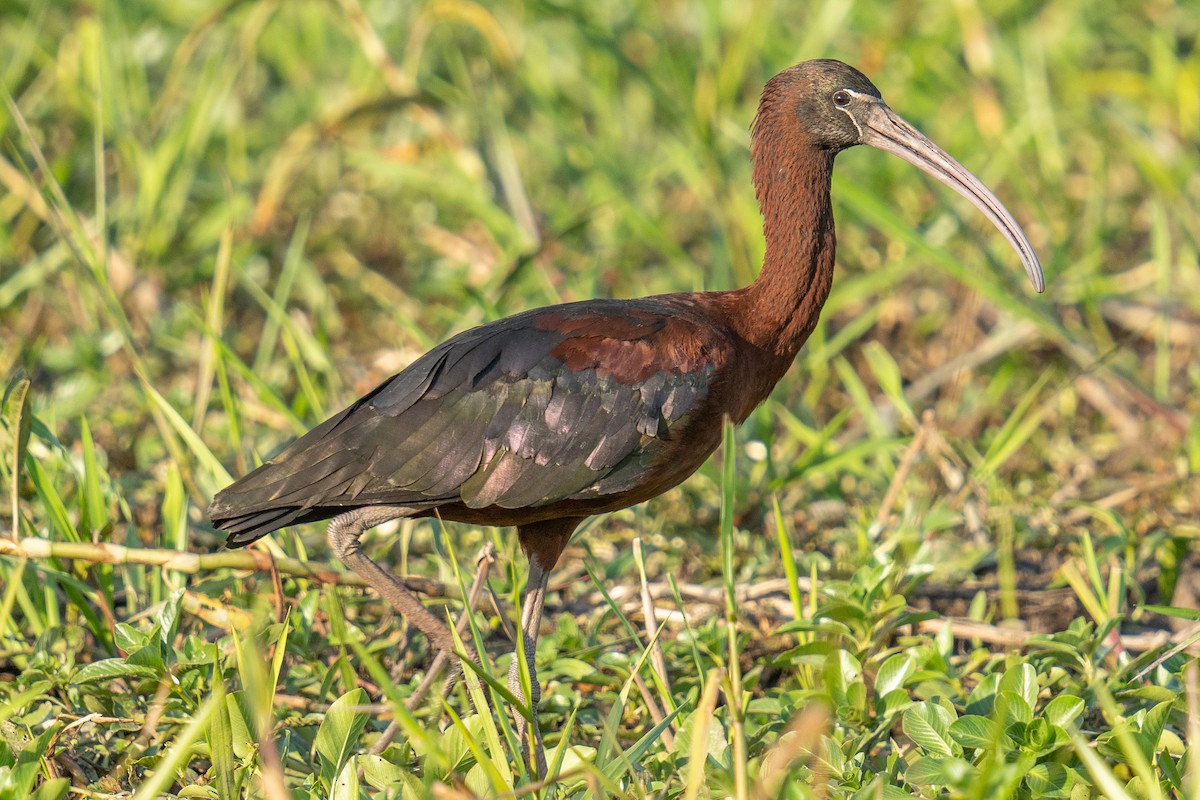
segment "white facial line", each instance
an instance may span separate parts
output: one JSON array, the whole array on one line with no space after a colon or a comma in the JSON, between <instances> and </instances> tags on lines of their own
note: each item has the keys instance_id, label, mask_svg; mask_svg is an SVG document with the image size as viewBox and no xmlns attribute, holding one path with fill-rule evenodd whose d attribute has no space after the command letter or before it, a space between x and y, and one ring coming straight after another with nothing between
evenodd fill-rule
<instances>
[{"instance_id":1,"label":"white facial line","mask_svg":"<svg viewBox=\"0 0 1200 800\"><path fill-rule=\"evenodd\" d=\"M858 137L860 141L864 138L864 133L858 121L849 109L850 105L845 106L834 106L839 110L847 114L854 125L858 133ZM846 88L841 90L850 95L854 99L858 99L864 95L851 89Z\"/></svg>"}]
</instances>

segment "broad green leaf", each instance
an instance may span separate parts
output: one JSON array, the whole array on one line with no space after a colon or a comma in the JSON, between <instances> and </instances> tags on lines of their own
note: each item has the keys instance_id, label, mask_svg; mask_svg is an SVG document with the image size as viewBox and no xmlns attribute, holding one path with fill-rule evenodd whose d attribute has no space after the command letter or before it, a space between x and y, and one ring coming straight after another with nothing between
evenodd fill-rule
<instances>
[{"instance_id":1,"label":"broad green leaf","mask_svg":"<svg viewBox=\"0 0 1200 800\"><path fill-rule=\"evenodd\" d=\"M1033 797L1070 797L1072 787L1079 782L1078 774L1072 769L1061 764L1050 762L1042 762L1033 767L1025 774L1024 783L1029 789Z\"/></svg>"},{"instance_id":2,"label":"broad green leaf","mask_svg":"<svg viewBox=\"0 0 1200 800\"><path fill-rule=\"evenodd\" d=\"M503 756L507 751L498 741L499 734L496 730L494 718L476 714L467 719L482 720L482 724L472 724L473 730L459 717L451 706L443 700L443 707L454 728L458 729L475 765L482 768L489 785L489 793L493 794L511 791L513 778L507 759ZM489 743L494 738L496 743ZM477 690L481 696L483 691ZM491 730L487 730L490 722Z\"/></svg>"},{"instance_id":3,"label":"broad green leaf","mask_svg":"<svg viewBox=\"0 0 1200 800\"><path fill-rule=\"evenodd\" d=\"M880 717L886 717L908 707L913 702L910 697L908 692L903 689L897 689L890 692L876 702L876 710Z\"/></svg>"},{"instance_id":4,"label":"broad green leaf","mask_svg":"<svg viewBox=\"0 0 1200 800\"><path fill-rule=\"evenodd\" d=\"M1161 740L1164 729L1175 704L1171 702L1162 702L1151 709L1146 714L1140 730L1137 734L1137 738L1147 759L1153 761Z\"/></svg>"},{"instance_id":5,"label":"broad green leaf","mask_svg":"<svg viewBox=\"0 0 1200 800\"><path fill-rule=\"evenodd\" d=\"M709 716L706 725L701 725L701 715L705 714L705 710L697 709L687 716L679 728L674 740L673 753L677 758L686 758L692 749L692 741L698 727L702 727L706 730L706 734L703 751L706 756L719 759L727 745L728 740L720 720Z\"/></svg>"},{"instance_id":6,"label":"broad green leaf","mask_svg":"<svg viewBox=\"0 0 1200 800\"><path fill-rule=\"evenodd\" d=\"M579 681L596 674L596 666L586 661L574 658L561 657L554 660L548 668L548 672L560 674L574 681Z\"/></svg>"},{"instance_id":7,"label":"broad green leaf","mask_svg":"<svg viewBox=\"0 0 1200 800\"><path fill-rule=\"evenodd\" d=\"M22 756L15 765L0 767L0 789L3 793L4 800L28 797L40 770L40 765L37 758L26 758Z\"/></svg>"},{"instance_id":8,"label":"broad green leaf","mask_svg":"<svg viewBox=\"0 0 1200 800\"><path fill-rule=\"evenodd\" d=\"M925 751L933 755L951 756L955 755L954 748L949 736L949 728L953 721L951 713L943 707L935 703L925 701L915 703L903 713L903 729L906 735Z\"/></svg>"},{"instance_id":9,"label":"broad green leaf","mask_svg":"<svg viewBox=\"0 0 1200 800\"><path fill-rule=\"evenodd\" d=\"M93 662L84 666L75 673L72 683L77 685L97 681L111 680L118 678L149 678L156 677L161 671L143 665L133 664L122 658L110 658Z\"/></svg>"},{"instance_id":10,"label":"broad green leaf","mask_svg":"<svg viewBox=\"0 0 1200 800\"><path fill-rule=\"evenodd\" d=\"M114 627L114 642L119 649L126 653L132 653L146 646L150 637L135 627L125 623L118 622Z\"/></svg>"},{"instance_id":11,"label":"broad green leaf","mask_svg":"<svg viewBox=\"0 0 1200 800\"><path fill-rule=\"evenodd\" d=\"M853 795L851 800L922 800L919 796L911 793L891 784L884 784L882 777L877 777Z\"/></svg>"},{"instance_id":12,"label":"broad green leaf","mask_svg":"<svg viewBox=\"0 0 1200 800\"><path fill-rule=\"evenodd\" d=\"M404 791L423 794L423 786L420 779L410 770L393 763L378 755L361 754L354 761L362 768L364 779L368 784L377 789L384 790L398 786L402 786Z\"/></svg>"},{"instance_id":13,"label":"broad green leaf","mask_svg":"<svg viewBox=\"0 0 1200 800\"><path fill-rule=\"evenodd\" d=\"M1024 744L1032 751L1039 754L1047 750L1055 748L1055 741L1054 727L1045 718L1038 718L1031 721L1025 728ZM1065 739L1062 743L1066 743Z\"/></svg>"},{"instance_id":14,"label":"broad green leaf","mask_svg":"<svg viewBox=\"0 0 1200 800\"><path fill-rule=\"evenodd\" d=\"M846 701L849 706L855 709L861 714L866 712L867 708L867 689L865 683L860 679L852 682L846 688Z\"/></svg>"},{"instance_id":15,"label":"broad green leaf","mask_svg":"<svg viewBox=\"0 0 1200 800\"><path fill-rule=\"evenodd\" d=\"M444 774L438 776L447 780L473 759L469 744L463 730L458 726L451 725L427 742L416 740L409 742L416 754L424 756L429 755L427 745L437 750L439 759L443 760L446 766ZM472 736L479 737L482 727L479 723L479 715L472 715L463 720L463 727Z\"/></svg>"},{"instance_id":16,"label":"broad green leaf","mask_svg":"<svg viewBox=\"0 0 1200 800\"><path fill-rule=\"evenodd\" d=\"M831 777L837 778L841 777L846 766L846 759L839 743L828 736L822 735L822 746L820 750L822 759L829 768Z\"/></svg>"},{"instance_id":17,"label":"broad green leaf","mask_svg":"<svg viewBox=\"0 0 1200 800\"><path fill-rule=\"evenodd\" d=\"M71 779L66 777L47 780L29 797L29 800L63 800L67 795L71 786Z\"/></svg>"},{"instance_id":18,"label":"broad green leaf","mask_svg":"<svg viewBox=\"0 0 1200 800\"><path fill-rule=\"evenodd\" d=\"M965 711L968 714L984 716L990 716L994 710L996 696L1000 680L1000 674L992 673L980 680L968 699Z\"/></svg>"},{"instance_id":19,"label":"broad green leaf","mask_svg":"<svg viewBox=\"0 0 1200 800\"><path fill-rule=\"evenodd\" d=\"M1082 699L1073 695L1064 694L1054 697L1043 710L1041 716L1053 725L1066 728L1085 711L1085 705Z\"/></svg>"},{"instance_id":20,"label":"broad green leaf","mask_svg":"<svg viewBox=\"0 0 1200 800\"><path fill-rule=\"evenodd\" d=\"M988 718L976 715L966 715L952 722L950 729L950 734L954 740L964 747L986 750L1002 743L1006 738L999 724Z\"/></svg>"},{"instance_id":21,"label":"broad green leaf","mask_svg":"<svg viewBox=\"0 0 1200 800\"><path fill-rule=\"evenodd\" d=\"M51 738L56 737L60 730L57 726L52 730L46 730L35 740L27 744L16 756L15 763L12 763L11 754L0 751L7 763L0 767L0 797L17 799L29 797L34 783L40 775L41 763L49 748Z\"/></svg>"},{"instance_id":22,"label":"broad green leaf","mask_svg":"<svg viewBox=\"0 0 1200 800\"><path fill-rule=\"evenodd\" d=\"M915 670L915 662L911 655L905 654L895 654L886 660L877 673L875 684L875 692L877 697L883 697L894 690L902 689L907 678L912 675Z\"/></svg>"},{"instance_id":23,"label":"broad green leaf","mask_svg":"<svg viewBox=\"0 0 1200 800\"><path fill-rule=\"evenodd\" d=\"M392 705L394 714L409 745L416 749L423 748L426 753L425 770L445 767L435 743L440 734L436 729L419 724L405 706L405 698L401 697L389 674L374 656L361 643L352 642L360 667L364 667L373 680L382 688Z\"/></svg>"},{"instance_id":24,"label":"broad green leaf","mask_svg":"<svg viewBox=\"0 0 1200 800\"><path fill-rule=\"evenodd\" d=\"M366 694L362 689L356 688L349 691L337 699L328 710L317 732L315 744L318 752L328 765L332 766L332 775L339 776L350 757L357 748L360 737L368 721L368 713L356 707L366 705Z\"/></svg>"},{"instance_id":25,"label":"broad green leaf","mask_svg":"<svg viewBox=\"0 0 1200 800\"><path fill-rule=\"evenodd\" d=\"M0 704L0 722L3 722L24 709L27 705L36 700L49 691L53 685L48 679L35 682L26 689L14 695L9 695L4 698L4 702Z\"/></svg>"},{"instance_id":26,"label":"broad green leaf","mask_svg":"<svg viewBox=\"0 0 1200 800\"><path fill-rule=\"evenodd\" d=\"M856 658L847 651L840 649L826 657L823 672L825 688L838 704L845 703L847 687L858 678L861 673L861 666Z\"/></svg>"},{"instance_id":27,"label":"broad green leaf","mask_svg":"<svg viewBox=\"0 0 1200 800\"><path fill-rule=\"evenodd\" d=\"M352 756L346 760L331 787L330 800L360 800L361 796L360 782L358 777L357 758Z\"/></svg>"},{"instance_id":28,"label":"broad green leaf","mask_svg":"<svg viewBox=\"0 0 1200 800\"><path fill-rule=\"evenodd\" d=\"M1027 706L1032 710L1036 705L1039 688L1036 671L1032 665L1026 662L1022 663L1004 673L1000 680L999 691L1011 691L1023 698Z\"/></svg>"},{"instance_id":29,"label":"broad green leaf","mask_svg":"<svg viewBox=\"0 0 1200 800\"><path fill-rule=\"evenodd\" d=\"M139 649L129 654L126 660L130 666L143 667L152 671L153 675L160 675L167 671L159 641L155 639L154 641Z\"/></svg>"},{"instance_id":30,"label":"broad green leaf","mask_svg":"<svg viewBox=\"0 0 1200 800\"><path fill-rule=\"evenodd\" d=\"M996 708L1006 722L1016 722L1027 724L1032 721L1033 717L1032 709L1023 696L1011 691L1002 691L997 695Z\"/></svg>"},{"instance_id":31,"label":"broad green leaf","mask_svg":"<svg viewBox=\"0 0 1200 800\"><path fill-rule=\"evenodd\" d=\"M1158 751L1162 751L1173 757L1178 757L1182 756L1186 753L1188 748L1178 734L1169 728L1162 730L1158 744ZM1170 760L1169 758L1160 758L1160 762Z\"/></svg>"},{"instance_id":32,"label":"broad green leaf","mask_svg":"<svg viewBox=\"0 0 1200 800\"><path fill-rule=\"evenodd\" d=\"M486 769L483 765L477 763L467 774L464 781L466 788L469 790L468 797L485 797L494 796L495 793L491 786Z\"/></svg>"},{"instance_id":33,"label":"broad green leaf","mask_svg":"<svg viewBox=\"0 0 1200 800\"><path fill-rule=\"evenodd\" d=\"M156 625L159 635L159 639L164 647L170 649L174 640L177 630L184 591L183 589L176 589L164 602Z\"/></svg>"},{"instance_id":34,"label":"broad green leaf","mask_svg":"<svg viewBox=\"0 0 1200 800\"><path fill-rule=\"evenodd\" d=\"M1179 796L1185 796L1185 782L1183 773L1181 772L1180 763L1171 757L1166 757L1158 760L1157 764L1162 771L1166 778L1170 788L1174 790ZM1191 796L1196 796L1195 792L1192 792ZM1182 742L1180 742L1181 748L1182 751Z\"/></svg>"},{"instance_id":35,"label":"broad green leaf","mask_svg":"<svg viewBox=\"0 0 1200 800\"><path fill-rule=\"evenodd\" d=\"M968 785L975 777L977 770L973 765L961 758L925 756L904 771L904 779L916 785L934 785L938 786L961 787Z\"/></svg>"}]
</instances>

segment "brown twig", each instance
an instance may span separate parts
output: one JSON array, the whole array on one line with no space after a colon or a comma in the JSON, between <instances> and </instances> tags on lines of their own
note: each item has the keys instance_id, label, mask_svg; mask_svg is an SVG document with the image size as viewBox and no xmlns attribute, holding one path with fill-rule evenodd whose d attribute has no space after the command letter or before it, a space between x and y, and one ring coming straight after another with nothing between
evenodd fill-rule
<instances>
[{"instance_id":1,"label":"brown twig","mask_svg":"<svg viewBox=\"0 0 1200 800\"><path fill-rule=\"evenodd\" d=\"M1022 648L1029 645L1031 640L1047 635L1009 628L1005 628L971 620L947 617L922 621L918 626L918 632L936 635L949 626L953 637L961 640L972 639L1013 648ZM1181 645L1185 648L1195 642L1188 642L1194 635L1187 631L1174 634L1163 631L1138 634L1119 635L1119 644L1129 651L1144 652L1168 645Z\"/></svg>"},{"instance_id":2,"label":"brown twig","mask_svg":"<svg viewBox=\"0 0 1200 800\"><path fill-rule=\"evenodd\" d=\"M273 601L276 613L276 622L282 623L286 613L286 602L282 582L282 577L276 559L273 554L267 551L270 561L270 574L272 583L273 595Z\"/></svg>"},{"instance_id":3,"label":"brown twig","mask_svg":"<svg viewBox=\"0 0 1200 800\"><path fill-rule=\"evenodd\" d=\"M779 616L791 619L795 613L788 593L788 580L781 578L762 581L750 585L744 584L736 587L736 600L738 605L757 604L769 607ZM714 608L725 608L725 587L685 583L678 585L680 596L685 601ZM609 594L625 613L641 611L641 586L624 584L609 589ZM648 582L645 588L653 600L674 602L674 591L668 582ZM598 591L593 591L578 600L594 608L606 608L606 602ZM656 607L656 617L665 613L669 617L682 613L673 607L667 608ZM807 591L810 587L809 578L799 577L798 583L800 590ZM687 615L694 620L697 616L694 612Z\"/></svg>"},{"instance_id":4,"label":"brown twig","mask_svg":"<svg viewBox=\"0 0 1200 800\"><path fill-rule=\"evenodd\" d=\"M149 746L161 737L163 730L159 725L176 678L174 675L166 675L160 680L155 694L138 735L133 743L108 774L108 780L116 785L121 784L120 775L128 772Z\"/></svg>"},{"instance_id":5,"label":"brown twig","mask_svg":"<svg viewBox=\"0 0 1200 800\"><path fill-rule=\"evenodd\" d=\"M1175 633L1169 640L1175 644L1169 649L1137 673L1135 679L1139 680L1157 668L1170 658L1179 653L1190 649L1194 650L1197 643L1200 639L1200 624L1193 624Z\"/></svg>"},{"instance_id":6,"label":"brown twig","mask_svg":"<svg viewBox=\"0 0 1200 800\"><path fill-rule=\"evenodd\" d=\"M899 495L899 491L924 447L926 439L933 425L933 411L927 411L923 414L922 422L902 457L899 465L886 491L875 519L869 530L869 535L876 536L881 532Z\"/></svg>"},{"instance_id":7,"label":"brown twig","mask_svg":"<svg viewBox=\"0 0 1200 800\"><path fill-rule=\"evenodd\" d=\"M635 672L632 676L633 681L650 715L652 721L656 726L663 721L664 715L640 672ZM661 732L664 746L668 752L672 752L674 739L669 726Z\"/></svg>"},{"instance_id":8,"label":"brown twig","mask_svg":"<svg viewBox=\"0 0 1200 800\"><path fill-rule=\"evenodd\" d=\"M189 574L195 574L225 569L268 572L274 566L281 575L304 578L328 584L356 586L367 586L355 573L339 571L327 565L288 558L272 558L269 554L253 550L225 551L201 554L167 549L133 548L110 543L58 542L30 536L18 542L0 538L0 555L9 555L36 560L55 558L73 559L99 564L156 566ZM408 589L428 596L454 599L462 596L457 586L421 577L409 576L399 579Z\"/></svg>"},{"instance_id":9,"label":"brown twig","mask_svg":"<svg viewBox=\"0 0 1200 800\"><path fill-rule=\"evenodd\" d=\"M1181 482L1183 478L1173 474L1149 477L1133 485L1124 487L1096 500L1087 500L1086 504L1066 512L1061 518L1061 523L1068 526L1082 523L1095 516L1096 511L1114 509L1143 495Z\"/></svg>"},{"instance_id":10,"label":"brown twig","mask_svg":"<svg viewBox=\"0 0 1200 800\"><path fill-rule=\"evenodd\" d=\"M1079 396L1103 416L1123 440L1127 442L1137 441L1142 435L1142 423L1119 402L1109 390L1104 382L1090 374L1081 374L1075 380L1075 386Z\"/></svg>"}]
</instances>

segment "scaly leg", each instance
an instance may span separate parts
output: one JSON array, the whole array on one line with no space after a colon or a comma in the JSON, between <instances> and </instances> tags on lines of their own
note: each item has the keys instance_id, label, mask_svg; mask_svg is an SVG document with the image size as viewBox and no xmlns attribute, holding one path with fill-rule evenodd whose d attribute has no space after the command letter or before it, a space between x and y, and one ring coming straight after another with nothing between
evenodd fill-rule
<instances>
[{"instance_id":1,"label":"scaly leg","mask_svg":"<svg viewBox=\"0 0 1200 800\"><path fill-rule=\"evenodd\" d=\"M509 673L508 688L519 698L528 699L533 718L532 725L527 724L523 717L515 714L516 730L521 742L524 760L528 765L531 752L535 760L536 777L545 777L546 763L537 723L537 707L541 694L535 666L536 646L549 575L581 518L547 520L520 526L518 532L521 545L529 561L529 574L523 598L518 647L524 651L530 675L530 697L526 698L520 682L519 652L515 652Z\"/></svg>"},{"instance_id":2,"label":"scaly leg","mask_svg":"<svg viewBox=\"0 0 1200 800\"><path fill-rule=\"evenodd\" d=\"M364 531L386 521L408 515L413 510L400 506L372 506L348 511L331 519L327 529L327 537L334 552L343 563L361 577L413 625L424 634L436 649L446 654L454 665L459 665L455 655L454 639L446 623L439 619L406 587L392 574L386 571L362 552L359 540ZM477 656L469 644L465 644L467 655L473 659Z\"/></svg>"},{"instance_id":3,"label":"scaly leg","mask_svg":"<svg viewBox=\"0 0 1200 800\"><path fill-rule=\"evenodd\" d=\"M508 677L508 688L517 697L528 701L533 717L532 726L519 714L514 714L517 734L522 744L523 754L527 761L530 752L535 753L538 776L544 775L546 768L545 759L537 723L537 708L541 694L535 666L536 645L550 571L543 569L537 559L532 559L530 563L528 580L522 603L518 648L523 648L528 669L530 682L530 696L526 699L521 681L519 653L515 650Z\"/></svg>"}]
</instances>

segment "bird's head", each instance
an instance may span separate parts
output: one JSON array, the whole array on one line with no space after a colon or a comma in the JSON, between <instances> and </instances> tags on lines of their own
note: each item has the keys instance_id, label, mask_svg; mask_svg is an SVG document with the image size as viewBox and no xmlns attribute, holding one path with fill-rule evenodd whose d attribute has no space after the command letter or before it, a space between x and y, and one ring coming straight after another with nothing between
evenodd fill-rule
<instances>
[{"instance_id":1,"label":"bird's head","mask_svg":"<svg viewBox=\"0 0 1200 800\"><path fill-rule=\"evenodd\" d=\"M1013 217L996 197L978 178L898 115L882 100L881 93L868 78L856 69L840 61L823 59L803 62L776 75L765 85L754 130L755 140L770 137L802 142L808 147L835 153L858 144L863 144L894 154L913 164L968 199L988 217L1016 250L1035 289L1040 292L1044 289L1044 280L1039 260L1031 244Z\"/></svg>"},{"instance_id":2,"label":"bird's head","mask_svg":"<svg viewBox=\"0 0 1200 800\"><path fill-rule=\"evenodd\" d=\"M851 66L835 60L820 59L803 62L774 76L764 87L763 105L783 112L779 123L795 125L808 142L821 149L839 151L864 142L862 125L859 120L873 104L882 103L880 92L866 76Z\"/></svg>"}]
</instances>

